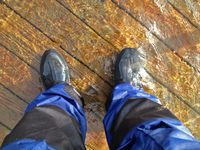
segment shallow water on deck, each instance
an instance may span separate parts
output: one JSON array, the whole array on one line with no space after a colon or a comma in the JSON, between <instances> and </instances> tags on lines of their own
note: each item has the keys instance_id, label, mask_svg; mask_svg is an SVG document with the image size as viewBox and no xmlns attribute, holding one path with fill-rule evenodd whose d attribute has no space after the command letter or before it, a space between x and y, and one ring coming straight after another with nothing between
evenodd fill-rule
<instances>
[{"instance_id":1,"label":"shallow water on deck","mask_svg":"<svg viewBox=\"0 0 200 150\"><path fill-rule=\"evenodd\" d=\"M86 141L86 145L87 149L108 149L105 136L102 120L106 113L104 106L108 94L113 87L113 66L118 53L125 48L134 48L138 51L144 68L141 72L142 78L142 85L145 91L159 98L163 104L171 110L184 124L191 131L195 138L200 139L200 87L200 20L200 2L195 0L100 0L50 0L46 1L38 0L29 0L25 1L13 0L2 0L0 4L0 31L1 35L0 40L0 80L1 84L0 101L1 101L0 108L0 134L1 142L6 134L10 132L22 116L24 111L29 103L39 94L44 91L39 74L39 65L41 57L44 51L51 48L55 48L61 52L69 65L71 80L72 85L82 94L86 102L85 114L87 118L88 130Z\"/></svg>"}]
</instances>

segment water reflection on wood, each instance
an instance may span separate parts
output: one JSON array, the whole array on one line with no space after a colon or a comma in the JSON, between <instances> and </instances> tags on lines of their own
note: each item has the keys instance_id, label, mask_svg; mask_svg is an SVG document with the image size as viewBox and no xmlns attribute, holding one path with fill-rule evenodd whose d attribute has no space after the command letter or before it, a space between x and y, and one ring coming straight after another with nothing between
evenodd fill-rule
<instances>
[{"instance_id":1,"label":"water reflection on wood","mask_svg":"<svg viewBox=\"0 0 200 150\"><path fill-rule=\"evenodd\" d=\"M200 80L200 23L200 11L198 3L192 0L187 1L161 0L103 0L99 1L89 0L51 0L46 1L32 0L23 1L13 0L2 0L0 6L0 51L1 55L0 62L0 86L1 90L0 95L0 144L5 136L9 133L20 119L29 103L44 90L39 75L39 66L41 57L44 51L51 48L55 48L61 52L69 65L72 84L83 96L86 102L85 114L87 118L88 130L86 141L86 145L87 149L108 149L102 122L105 112L104 105L108 94L112 88L113 84L113 66L116 56L123 48L127 47L136 48L141 56L144 69L142 73L142 84L145 91L158 97L164 105L172 110L175 114L189 129L196 138L200 141L200 92L199 88Z\"/></svg>"}]
</instances>

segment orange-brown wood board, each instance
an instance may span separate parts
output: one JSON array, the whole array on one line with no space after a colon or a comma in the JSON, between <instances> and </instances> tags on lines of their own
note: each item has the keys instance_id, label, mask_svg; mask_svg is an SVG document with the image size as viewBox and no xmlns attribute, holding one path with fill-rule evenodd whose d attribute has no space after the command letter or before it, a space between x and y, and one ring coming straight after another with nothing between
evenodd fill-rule
<instances>
[{"instance_id":1,"label":"orange-brown wood board","mask_svg":"<svg viewBox=\"0 0 200 150\"><path fill-rule=\"evenodd\" d=\"M14 0L0 0L0 7L1 12L0 17L0 92L0 145L4 138L14 127L23 115L26 108L30 102L42 92L44 91L39 74L40 63L41 57L45 50L52 49L56 49L61 52L68 64L70 70L71 84L83 95L86 105L84 109L87 120L88 130L85 144L87 149L104 150L108 149L103 124L103 119L106 113L104 105L108 95L113 87L113 69L115 60L119 52L124 48L128 47L137 49L142 59L142 63L144 68L141 73L142 77L142 85L145 91L159 98L163 104L171 110L184 124L189 129L196 139L200 140L200 120L199 116L200 112L200 42L200 6L198 2L194 0L185 1L179 0L103 0L96 1L92 0L28 0L24 1Z\"/></svg>"}]
</instances>

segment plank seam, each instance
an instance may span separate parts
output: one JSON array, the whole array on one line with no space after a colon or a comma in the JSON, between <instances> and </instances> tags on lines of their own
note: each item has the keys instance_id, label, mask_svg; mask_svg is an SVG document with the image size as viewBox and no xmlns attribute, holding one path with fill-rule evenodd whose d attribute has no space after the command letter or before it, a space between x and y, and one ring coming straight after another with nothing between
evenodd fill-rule
<instances>
[{"instance_id":1,"label":"plank seam","mask_svg":"<svg viewBox=\"0 0 200 150\"><path fill-rule=\"evenodd\" d=\"M0 44L0 45L13 54L23 62L33 69L38 73L40 74L38 70L32 66L24 60L21 58L15 53L10 50L5 46L1 43Z\"/></svg>"},{"instance_id":2,"label":"plank seam","mask_svg":"<svg viewBox=\"0 0 200 150\"><path fill-rule=\"evenodd\" d=\"M92 72L95 74L106 83L111 87L113 87L109 82L105 80L99 75L94 71L86 65L80 60L76 57L67 51L61 46L60 47L61 49L65 51L65 52L76 60L87 68Z\"/></svg>"},{"instance_id":3,"label":"plank seam","mask_svg":"<svg viewBox=\"0 0 200 150\"><path fill-rule=\"evenodd\" d=\"M124 11L129 15L135 20L139 23L149 31L159 40L172 51L176 53L175 54L179 57L182 58L184 62L185 62L196 71L198 72L199 71L188 62L186 61L180 56L170 47L162 40L155 34L148 29L145 25L133 16L132 15L132 14L125 9L120 6L113 0L111 0L112 2L122 10ZM179 96L172 91L170 89L157 79L150 73L145 69L148 74L155 80L165 87L168 91L177 97L180 101L184 102L184 103L198 114L200 114L196 109L191 106L184 100ZM41 30L25 18L22 16L16 11L9 6L4 2L2 0L2 3L6 5L8 8L12 10L23 19L29 23L31 25L38 30L53 42L55 43L52 39ZM112 85L105 80L95 72L86 65L81 61L77 58L67 51L61 46L59 47L61 48L72 57L82 64L87 68L94 73L99 77L105 82L112 87L113 87ZM95 34L96 32L98 36L99 34L98 32L94 30ZM101 37L101 36L99 36L103 39L108 42L108 41ZM84 23L80 18L79 19ZM96 115L100 118L97 114ZM14 95L18 96L15 94L14 94ZM8 90L10 91L9 88ZM92 110L91 108L90 110Z\"/></svg>"},{"instance_id":4,"label":"plank seam","mask_svg":"<svg viewBox=\"0 0 200 150\"><path fill-rule=\"evenodd\" d=\"M90 149L94 150L92 147L86 144L84 145L90 148Z\"/></svg>"},{"instance_id":5,"label":"plank seam","mask_svg":"<svg viewBox=\"0 0 200 150\"><path fill-rule=\"evenodd\" d=\"M86 67L91 71L94 73L106 83L112 87L112 85L105 80L95 72L86 65L81 61L77 58L67 51L61 46L59 47L62 49L68 54L79 62ZM12 10L23 19L26 21L42 33L47 37L53 42L54 42L49 36L44 33L38 28L31 23L26 19L24 18L17 12L11 8L4 2L2 0L3 5L4 3L8 8ZM13 52L11 51L6 47L0 43L0 45L13 54L18 58L25 63L30 67L39 73L39 71L35 68L33 67L24 60L18 56ZM30 103L27 102L23 99L17 95L9 89L2 84L1 82L0 85L1 85L14 95L18 97L19 99L28 104ZM98 116L98 119L99 117L102 122L102 120L93 110L87 106L86 108L93 112L96 116Z\"/></svg>"},{"instance_id":6,"label":"plank seam","mask_svg":"<svg viewBox=\"0 0 200 150\"><path fill-rule=\"evenodd\" d=\"M16 94L8 88L1 83L0 84L2 86L11 93L18 98L27 104L30 104L28 102Z\"/></svg>"},{"instance_id":7,"label":"plank seam","mask_svg":"<svg viewBox=\"0 0 200 150\"><path fill-rule=\"evenodd\" d=\"M185 16L185 15L181 13L181 11L176 8L172 3L167 0L166 0L168 4L172 6L172 8L173 8L180 14L193 26L197 29L200 30L198 27L198 25L197 27L194 23L193 24L191 20L190 22L190 19Z\"/></svg>"},{"instance_id":8,"label":"plank seam","mask_svg":"<svg viewBox=\"0 0 200 150\"><path fill-rule=\"evenodd\" d=\"M6 125L1 122L0 123L1 125L5 127L9 130L11 130L9 131L13 130Z\"/></svg>"},{"instance_id":9,"label":"plank seam","mask_svg":"<svg viewBox=\"0 0 200 150\"><path fill-rule=\"evenodd\" d=\"M160 38L147 27L140 21L136 18L128 11L124 8L117 4L118 3L113 0L111 0L118 8L122 10L126 13L137 22L139 23L145 28L153 35L161 42L168 48L173 52L173 54L177 55L181 60L182 61L184 61L187 65L191 67L198 73L200 73L195 67L183 58L172 48L167 44Z\"/></svg>"},{"instance_id":10,"label":"plank seam","mask_svg":"<svg viewBox=\"0 0 200 150\"><path fill-rule=\"evenodd\" d=\"M132 15L132 14L125 9L121 7L113 0L110 0L121 9L124 11L144 27L149 31L160 41L167 47L176 55L182 60L180 61L183 61L188 65L194 69L195 71L199 73L199 71L187 61L180 56L175 50L168 45L160 38L147 27L141 22L133 16ZM200 115L200 112L199 112L194 108L190 105L184 100L179 96L172 91L170 89L157 79L150 73L145 69L148 74L155 80L160 83L160 84L166 88L167 88L167 90L175 96L181 101L193 110L198 114ZM59 1L57 0L56 1L65 8L76 17L86 25L92 30L99 36L104 40L113 46L117 49L120 50L117 48L111 43L107 40L103 38L100 34L89 25L80 18L75 14L68 8ZM192 22L177 9L175 9L172 5L172 7L186 19L196 28L199 30ZM168 3L168 0L167 1Z\"/></svg>"},{"instance_id":11,"label":"plank seam","mask_svg":"<svg viewBox=\"0 0 200 150\"><path fill-rule=\"evenodd\" d=\"M194 111L199 115L200 115L200 112L196 109L193 107L179 96L176 94L166 86L159 80L157 79L149 72L144 68L144 69L153 79L166 88L167 88L167 90L171 93L186 105Z\"/></svg>"},{"instance_id":12,"label":"plank seam","mask_svg":"<svg viewBox=\"0 0 200 150\"><path fill-rule=\"evenodd\" d=\"M40 29L33 24L25 18L22 16L16 11L9 6L4 2L2 1L3 4L7 6L7 7L13 11L14 11L15 15L16 14L26 21L32 26L39 31L44 35L50 40L55 43L56 42L47 35ZM61 48L66 52L68 53L66 54L68 54L79 62L87 68L92 72L98 76L100 78L106 83L110 86L113 87L109 82L104 79L98 74L93 70L90 68L84 63L73 55L64 49L61 45L60 48Z\"/></svg>"},{"instance_id":13,"label":"plank seam","mask_svg":"<svg viewBox=\"0 0 200 150\"><path fill-rule=\"evenodd\" d=\"M103 37L94 29L88 24L84 21L82 20L84 19L82 19L74 13L72 12L74 11L72 11L62 3L60 1L56 0L58 3L66 9L73 15L77 18L83 23L87 26L101 38L107 42L115 48L119 50L118 48L114 46L111 42L107 40Z\"/></svg>"},{"instance_id":14,"label":"plank seam","mask_svg":"<svg viewBox=\"0 0 200 150\"><path fill-rule=\"evenodd\" d=\"M25 100L19 96L17 95L12 91L1 83L0 84L2 86L11 93L18 98L24 102L29 105L29 103ZM85 105L84 107L91 111L92 112L102 121L103 121L99 115L95 113L92 109ZM6 127L6 126L5 125L5 127Z\"/></svg>"},{"instance_id":15,"label":"plank seam","mask_svg":"<svg viewBox=\"0 0 200 150\"><path fill-rule=\"evenodd\" d=\"M95 113L92 109L85 105L84 107L91 111L102 121L103 121L99 115Z\"/></svg>"}]
</instances>

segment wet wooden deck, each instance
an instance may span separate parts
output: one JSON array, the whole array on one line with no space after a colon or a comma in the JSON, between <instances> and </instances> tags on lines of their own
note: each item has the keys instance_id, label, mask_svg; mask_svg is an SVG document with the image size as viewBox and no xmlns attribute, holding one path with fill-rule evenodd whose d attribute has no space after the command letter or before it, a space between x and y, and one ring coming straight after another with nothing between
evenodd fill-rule
<instances>
[{"instance_id":1,"label":"wet wooden deck","mask_svg":"<svg viewBox=\"0 0 200 150\"><path fill-rule=\"evenodd\" d=\"M200 139L200 87L200 8L199 1L191 0L186 1L178 0L103 0L29 0L24 1L16 0L0 0L0 64L0 145L5 136L9 133L21 118L28 104L43 91L44 91L39 74L39 66L41 57L45 50L53 48L59 50L63 55L69 65L72 85L82 94L86 102L85 113L87 117L88 129L86 141L86 145L87 149L108 149L102 122L105 112L104 105L108 94L113 86L113 66L116 56L122 49L127 47L136 48L141 56L144 69L142 83L144 90L149 93L158 97L164 105L171 109L175 114L186 126L199 141Z\"/></svg>"}]
</instances>

